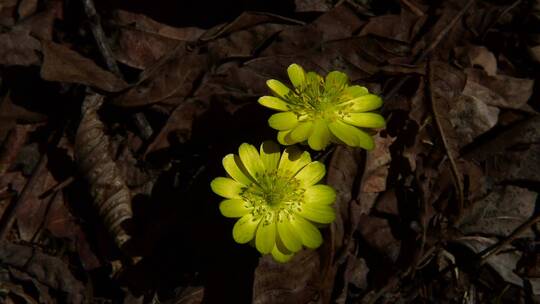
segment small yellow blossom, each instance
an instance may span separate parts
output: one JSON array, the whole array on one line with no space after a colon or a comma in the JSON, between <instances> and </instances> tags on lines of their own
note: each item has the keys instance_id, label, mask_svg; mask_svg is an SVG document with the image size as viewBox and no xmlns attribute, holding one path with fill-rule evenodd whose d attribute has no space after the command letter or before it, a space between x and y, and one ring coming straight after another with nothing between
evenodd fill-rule
<instances>
[{"instance_id":1,"label":"small yellow blossom","mask_svg":"<svg viewBox=\"0 0 540 304\"><path fill-rule=\"evenodd\" d=\"M326 174L325 165L317 161L311 161L310 155L294 146L288 147L281 153L279 146L271 141L266 141L257 149L252 145L245 143L240 146L238 155L230 154L223 157L223 165L229 177L217 177L211 183L212 191L225 198L220 204L219 209L224 216L239 219L234 226L232 233L234 240L239 244L247 243L253 240L258 251L263 254L271 254L276 261L285 262L304 246L308 248L318 248L324 240L314 223L327 224L335 220L335 212L332 205L336 197L334 189L327 185L317 184Z\"/></svg>"},{"instance_id":2,"label":"small yellow blossom","mask_svg":"<svg viewBox=\"0 0 540 304\"><path fill-rule=\"evenodd\" d=\"M382 104L381 98L368 92L367 88L357 85L349 86L347 74L337 71L330 72L324 79L315 72L305 72L302 67L296 64L291 64L287 70L293 89L288 87L280 81L273 79L268 80L267 84L275 96L262 96L258 101L261 105L281 112L271 116L268 121L270 126L279 131L277 137L280 144L289 145L306 141L313 150L324 150L330 142L341 143L354 147L359 147L369 150L374 149L374 142L372 138L365 130L371 128L381 128L385 126L385 120L380 114L370 112L379 108Z\"/></svg>"}]
</instances>

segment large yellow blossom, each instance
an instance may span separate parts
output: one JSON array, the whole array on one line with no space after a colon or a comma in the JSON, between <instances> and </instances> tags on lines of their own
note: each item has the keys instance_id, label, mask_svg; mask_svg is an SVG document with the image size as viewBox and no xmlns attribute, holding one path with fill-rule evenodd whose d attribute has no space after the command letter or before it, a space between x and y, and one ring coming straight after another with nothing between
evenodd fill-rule
<instances>
[{"instance_id":1,"label":"large yellow blossom","mask_svg":"<svg viewBox=\"0 0 540 304\"><path fill-rule=\"evenodd\" d=\"M211 183L212 191L225 198L220 204L220 211L224 216L239 219L234 226L232 235L235 241L242 244L253 240L258 251L264 254L270 253L276 261L285 262L304 246L310 248L316 248L321 245L323 238L314 223L329 224L335 219L335 212L332 206L336 196L332 187L318 183L326 173L324 164L312 160L308 152L304 152L294 146L287 147L282 154L279 147L275 142L267 141L262 144L258 151L254 146L245 143L240 146L238 155L230 154L223 158L223 165L229 177L217 177Z\"/></svg>"},{"instance_id":2,"label":"large yellow blossom","mask_svg":"<svg viewBox=\"0 0 540 304\"><path fill-rule=\"evenodd\" d=\"M337 71L330 72L324 79L315 72L305 72L302 67L296 64L291 64L287 70L293 89L291 89L281 82L274 79L268 80L267 85L276 96L264 96L259 99L259 104L281 112L271 116L268 122L271 127L279 131L277 137L279 142L284 145L290 145L307 141L310 147L315 150L325 149L330 142L341 143L354 147L361 147L370 151L374 146L374 141L365 129L372 128L381 128L385 126L384 118L379 114L371 112L382 105L381 97L369 93L366 88L358 85L349 86L347 74Z\"/></svg>"}]
</instances>

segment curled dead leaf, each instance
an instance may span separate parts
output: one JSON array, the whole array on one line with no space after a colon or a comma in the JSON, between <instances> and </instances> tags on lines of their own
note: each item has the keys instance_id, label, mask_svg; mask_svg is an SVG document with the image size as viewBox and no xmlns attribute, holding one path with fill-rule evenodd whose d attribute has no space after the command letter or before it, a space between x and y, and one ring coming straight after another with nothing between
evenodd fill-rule
<instances>
[{"instance_id":1,"label":"curled dead leaf","mask_svg":"<svg viewBox=\"0 0 540 304\"><path fill-rule=\"evenodd\" d=\"M89 94L84 102L83 109L83 115L77 133L75 143L75 158L81 171L88 181L95 206L105 225L120 248L130 237L124 226L126 220L132 218L131 199L131 194L117 167L110 154L108 137L104 133L104 125L99 118L97 112L103 101L103 97L96 94Z\"/></svg>"}]
</instances>

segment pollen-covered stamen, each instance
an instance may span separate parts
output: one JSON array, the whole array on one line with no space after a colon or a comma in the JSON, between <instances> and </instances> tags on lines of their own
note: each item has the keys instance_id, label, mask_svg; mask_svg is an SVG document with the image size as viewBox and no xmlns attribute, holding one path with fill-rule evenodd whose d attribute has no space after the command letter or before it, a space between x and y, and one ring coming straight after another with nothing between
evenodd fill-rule
<instances>
[{"instance_id":1,"label":"pollen-covered stamen","mask_svg":"<svg viewBox=\"0 0 540 304\"><path fill-rule=\"evenodd\" d=\"M247 186L241 194L244 201L252 207L251 212L255 217L263 216L266 220L270 215L272 219L276 215L278 220L284 216L290 215L294 211L298 212L301 208L303 202L305 189L300 186L300 182L296 179L290 177L290 174L285 174L276 170L267 171L257 176L257 182Z\"/></svg>"},{"instance_id":2,"label":"pollen-covered stamen","mask_svg":"<svg viewBox=\"0 0 540 304\"><path fill-rule=\"evenodd\" d=\"M338 113L344 106L338 106L340 97L347 85L325 86L324 81L319 79L309 79L309 76L305 84L292 90L285 96L290 110L297 115L299 121L311 121L317 119L324 119L332 121L342 114Z\"/></svg>"}]
</instances>

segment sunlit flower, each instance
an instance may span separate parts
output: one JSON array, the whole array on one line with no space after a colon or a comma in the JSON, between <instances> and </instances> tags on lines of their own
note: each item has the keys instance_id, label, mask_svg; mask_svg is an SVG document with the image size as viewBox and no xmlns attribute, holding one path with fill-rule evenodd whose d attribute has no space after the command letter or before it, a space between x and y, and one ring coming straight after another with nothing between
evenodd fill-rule
<instances>
[{"instance_id":1,"label":"sunlit flower","mask_svg":"<svg viewBox=\"0 0 540 304\"><path fill-rule=\"evenodd\" d=\"M358 85L348 85L348 76L340 71L332 71L324 79L315 72L305 72L302 67L296 64L291 64L287 70L291 82L293 86L292 90L280 81L273 79L268 80L267 84L275 96L263 96L258 100L261 105L281 112L271 116L268 121L270 126L279 131L277 137L279 142L284 145L289 145L306 141L313 150L324 150L330 142L341 143L354 147L361 147L368 150L374 149L374 141L365 129L385 127L385 120L381 115L371 112L382 105L381 97L369 93L366 88Z\"/></svg>"},{"instance_id":2,"label":"sunlit flower","mask_svg":"<svg viewBox=\"0 0 540 304\"><path fill-rule=\"evenodd\" d=\"M254 146L245 143L240 146L238 155L230 154L223 158L223 165L229 177L217 177L211 183L212 191L226 199L221 202L219 208L224 217L239 218L234 226L232 235L235 241L242 244L254 240L255 247L263 254L271 254L276 261L285 262L304 246L308 248L318 248L323 240L321 234L313 223L329 224L335 219L335 212L332 206L336 196L334 189L327 185L317 184L325 175L325 166L320 162L312 161L308 152L304 152L294 146L287 147L282 154L278 145L270 140L263 143L258 151Z\"/></svg>"}]
</instances>

